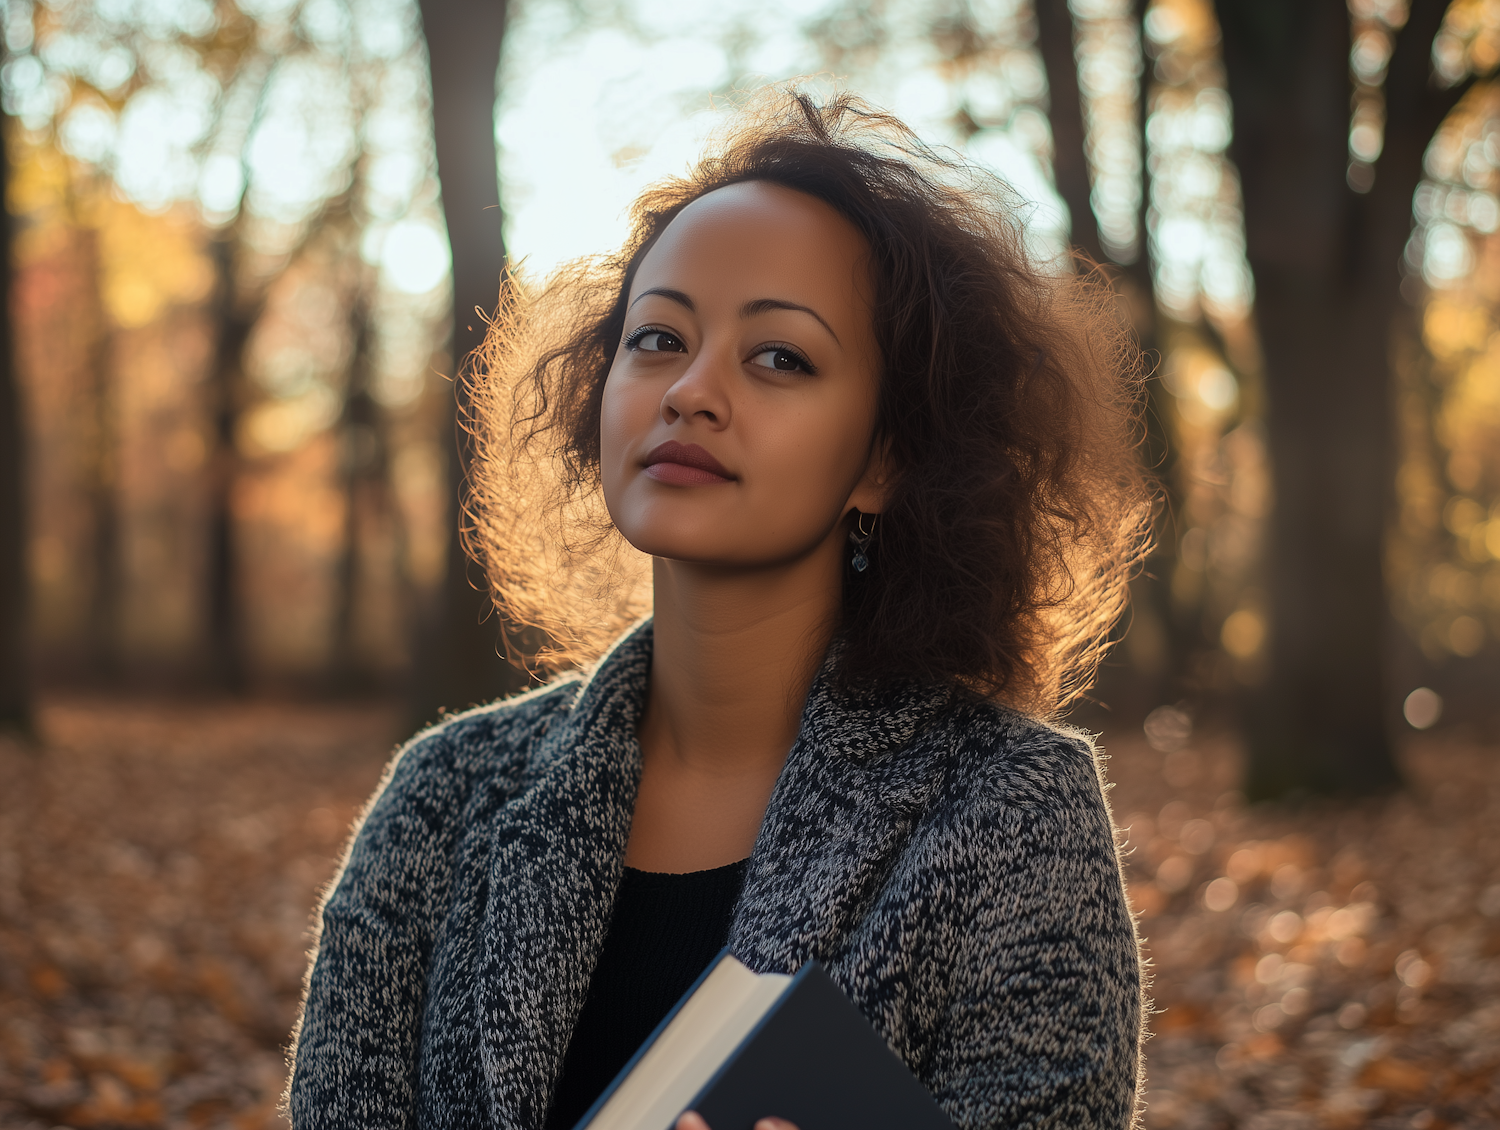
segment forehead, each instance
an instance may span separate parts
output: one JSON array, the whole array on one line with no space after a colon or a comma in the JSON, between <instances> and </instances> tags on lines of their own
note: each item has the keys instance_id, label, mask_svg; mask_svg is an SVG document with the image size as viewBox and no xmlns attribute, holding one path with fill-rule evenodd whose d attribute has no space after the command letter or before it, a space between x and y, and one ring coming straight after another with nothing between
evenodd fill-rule
<instances>
[{"instance_id":1,"label":"forehead","mask_svg":"<svg viewBox=\"0 0 1500 1130\"><path fill-rule=\"evenodd\" d=\"M755 287L773 284L854 290L867 269L868 246L863 236L847 219L822 200L776 184L752 181L723 187L696 199L673 219L641 263L633 288L695 281Z\"/></svg>"}]
</instances>

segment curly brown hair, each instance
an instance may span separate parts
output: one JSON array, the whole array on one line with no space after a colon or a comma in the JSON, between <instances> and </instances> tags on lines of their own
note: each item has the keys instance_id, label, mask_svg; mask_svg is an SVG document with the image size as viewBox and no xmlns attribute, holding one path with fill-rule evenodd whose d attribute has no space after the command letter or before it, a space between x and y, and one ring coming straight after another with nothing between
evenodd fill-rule
<instances>
[{"instance_id":1,"label":"curly brown hair","mask_svg":"<svg viewBox=\"0 0 1500 1130\"><path fill-rule=\"evenodd\" d=\"M1136 455L1139 367L1106 282L1036 265L1025 249L1013 194L995 177L920 142L902 123L848 94L821 104L791 88L747 104L688 175L649 187L633 206L630 237L618 254L571 263L534 290L513 276L476 363L472 427L478 442L466 542L487 571L497 605L510 622L539 627L550 639L543 666L588 661L631 619L650 609L644 562L612 528L603 505L599 466L601 397L623 331L630 284L645 255L673 218L694 199L738 181L769 181L824 201L853 223L869 242L874 290L873 324L883 359L875 441L887 445L896 477L861 574L846 569L836 675L846 685L905 680L947 683L1035 715L1053 715L1090 685L1147 543L1153 493Z\"/></svg>"}]
</instances>

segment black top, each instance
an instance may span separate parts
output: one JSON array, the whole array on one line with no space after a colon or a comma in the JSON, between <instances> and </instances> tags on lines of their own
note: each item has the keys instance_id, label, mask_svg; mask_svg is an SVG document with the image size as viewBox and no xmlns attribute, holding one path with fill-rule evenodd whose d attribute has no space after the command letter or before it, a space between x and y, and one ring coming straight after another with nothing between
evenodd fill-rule
<instances>
[{"instance_id":1,"label":"black top","mask_svg":"<svg viewBox=\"0 0 1500 1130\"><path fill-rule=\"evenodd\" d=\"M573 1032L545 1130L571 1130L727 942L733 912L743 885L747 860L714 869L684 874L651 873L625 868L608 930L582 1011Z\"/></svg>"}]
</instances>

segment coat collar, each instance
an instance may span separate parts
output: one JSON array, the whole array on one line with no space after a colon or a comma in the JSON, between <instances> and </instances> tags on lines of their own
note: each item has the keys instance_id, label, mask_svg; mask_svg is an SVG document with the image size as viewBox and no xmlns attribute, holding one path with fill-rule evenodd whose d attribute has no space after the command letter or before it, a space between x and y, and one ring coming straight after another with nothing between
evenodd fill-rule
<instances>
[{"instance_id":1,"label":"coat collar","mask_svg":"<svg viewBox=\"0 0 1500 1130\"><path fill-rule=\"evenodd\" d=\"M627 634L599 663L566 715L556 722L532 756L527 786L496 817L477 987L482 1048L493 1125L506 1128L541 1127L570 1033L582 1007L608 926L620 878L640 776L641 752L636 733L648 685L653 637L649 619ZM731 950L756 970L793 971L811 957L827 957L867 904L892 852L898 848L934 788L934 743L914 738L950 701L946 693L916 686L863 697L839 693L829 676L838 653L832 648L810 691L797 738L776 785L747 870L746 886L731 929ZM859 819L833 819L852 810Z\"/></svg>"},{"instance_id":2,"label":"coat collar","mask_svg":"<svg viewBox=\"0 0 1500 1130\"><path fill-rule=\"evenodd\" d=\"M811 688L798 735L771 796L752 856L731 932L730 949L756 971L793 973L813 957L831 966L847 934L860 921L878 892L889 866L940 783L945 754L952 745L943 739L941 719L953 700L950 690L913 684L890 686L862 694L841 691L831 677L841 644L836 642Z\"/></svg>"},{"instance_id":3,"label":"coat collar","mask_svg":"<svg viewBox=\"0 0 1500 1130\"><path fill-rule=\"evenodd\" d=\"M566 715L555 723L532 758L528 783L497 815L491 857L488 895L480 949L478 995L482 1061L489 1094L492 1126L517 1129L541 1127L571 1030L584 1001L618 888L640 774L641 750L635 733L645 698L651 655L650 623L631 632L604 657Z\"/></svg>"}]
</instances>

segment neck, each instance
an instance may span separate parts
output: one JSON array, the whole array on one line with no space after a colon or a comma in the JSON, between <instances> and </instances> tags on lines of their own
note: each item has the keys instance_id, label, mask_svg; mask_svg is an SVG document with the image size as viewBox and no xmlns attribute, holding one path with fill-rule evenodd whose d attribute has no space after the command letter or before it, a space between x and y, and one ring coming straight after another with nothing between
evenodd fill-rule
<instances>
[{"instance_id":1,"label":"neck","mask_svg":"<svg viewBox=\"0 0 1500 1130\"><path fill-rule=\"evenodd\" d=\"M837 620L842 568L842 538L831 539L805 558L770 569L743 571L658 559L654 563L654 644L650 689L639 733L649 755L662 756L713 774L738 775L779 769L797 733L808 690L829 644Z\"/></svg>"}]
</instances>

